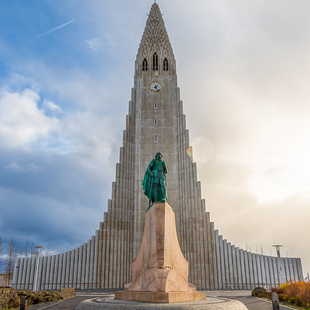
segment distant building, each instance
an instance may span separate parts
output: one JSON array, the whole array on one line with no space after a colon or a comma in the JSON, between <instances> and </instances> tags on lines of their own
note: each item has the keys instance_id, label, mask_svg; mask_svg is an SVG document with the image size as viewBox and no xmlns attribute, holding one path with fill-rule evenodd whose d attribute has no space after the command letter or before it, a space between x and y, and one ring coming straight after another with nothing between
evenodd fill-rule
<instances>
[{"instance_id":1,"label":"distant building","mask_svg":"<svg viewBox=\"0 0 310 310\"><path fill-rule=\"evenodd\" d=\"M65 253L41 258L39 269L39 289L59 289L63 287L74 287L78 289L91 288L120 288L131 281L131 263L138 252L142 239L144 226L145 212L149 204L143 193L141 185L146 168L156 152L161 151L168 168L167 180L168 188L168 201L175 213L178 238L183 254L189 262L189 281L202 289L248 289L258 286L269 287L280 283L276 257L255 254L234 246L220 235L210 220L210 214L206 210L205 201L201 197L201 184L197 180L196 165L190 156L189 135L183 110L183 103L180 99L180 90L177 85L176 62L171 45L159 7L154 3L148 16L146 27L138 51L135 63L134 85L123 135L123 145L120 149L120 158L116 168L116 179L112 187L112 199L108 201L108 210L104 215L104 219L94 236L81 246ZM17 259L13 283L19 289L31 289L34 277L35 258ZM301 260L297 258L281 258L282 279L303 280Z\"/></svg>"}]
</instances>

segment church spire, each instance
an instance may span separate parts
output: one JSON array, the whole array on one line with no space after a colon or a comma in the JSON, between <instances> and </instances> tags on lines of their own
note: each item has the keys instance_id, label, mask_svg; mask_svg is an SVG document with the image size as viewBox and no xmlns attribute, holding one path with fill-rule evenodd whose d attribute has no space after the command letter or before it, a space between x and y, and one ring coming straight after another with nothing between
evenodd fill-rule
<instances>
[{"instance_id":1,"label":"church spire","mask_svg":"<svg viewBox=\"0 0 310 310\"><path fill-rule=\"evenodd\" d=\"M158 5L156 2L154 2L149 13L145 28L140 45L138 50L137 59L138 64L143 63L144 60L151 64L153 55L156 53L160 59L160 63L167 59L167 61L175 67L175 60L171 44L169 38L162 15Z\"/></svg>"}]
</instances>

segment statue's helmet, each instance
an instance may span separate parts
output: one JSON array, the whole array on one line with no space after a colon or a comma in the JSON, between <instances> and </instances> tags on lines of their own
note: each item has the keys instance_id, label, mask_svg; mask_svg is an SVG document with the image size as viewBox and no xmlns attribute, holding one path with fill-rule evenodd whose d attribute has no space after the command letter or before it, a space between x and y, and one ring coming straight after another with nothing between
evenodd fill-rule
<instances>
[{"instance_id":1,"label":"statue's helmet","mask_svg":"<svg viewBox=\"0 0 310 310\"><path fill-rule=\"evenodd\" d=\"M155 158L157 158L161 159L163 157L161 153L159 152L157 152L155 156Z\"/></svg>"}]
</instances>

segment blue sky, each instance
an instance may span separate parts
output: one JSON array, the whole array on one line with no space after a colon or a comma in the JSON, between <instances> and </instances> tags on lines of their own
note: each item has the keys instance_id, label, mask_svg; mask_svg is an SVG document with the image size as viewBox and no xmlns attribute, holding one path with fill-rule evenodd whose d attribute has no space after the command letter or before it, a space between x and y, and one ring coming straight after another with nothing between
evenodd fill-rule
<instances>
[{"instance_id":1,"label":"blue sky","mask_svg":"<svg viewBox=\"0 0 310 310\"><path fill-rule=\"evenodd\" d=\"M134 63L148 13L153 1L96 1L92 0L10 1L0 0L0 236L7 241L13 237L19 243L31 242L51 247L55 252L70 250L86 241L98 228L109 199L124 128L133 83ZM309 2L304 0L294 2L283 0L251 2L245 0L195 1L172 0L157 2L161 8L177 61L177 74L195 158L198 165L198 176L202 183L202 191L216 228L232 243L255 252L262 246L266 255L275 254L272 244L284 244L282 256L301 257L305 273L310 271L309 252L310 184L309 111L310 39Z\"/></svg>"},{"instance_id":2,"label":"blue sky","mask_svg":"<svg viewBox=\"0 0 310 310\"><path fill-rule=\"evenodd\" d=\"M1 145L1 235L7 239L12 236L21 243L25 237L36 243L50 243L55 250L55 243L63 249L85 236L83 229L90 224L82 215L91 209L104 210L114 174L114 170L110 164L117 162L117 150L127 109L125 102L129 99L132 78L127 67L121 74L120 65L124 63L124 57L120 57L119 51L124 49L124 39L117 43L113 38L115 30L108 13L109 4L100 16L94 16L93 10L84 3L77 8L74 1L63 3L56 1L9 2L3 1L1 7L1 99L3 123L1 137L3 141ZM120 83L126 83L126 92L116 94L111 91L111 85L115 91ZM43 36L39 36L74 19L74 21ZM92 230L97 228L99 218L95 217ZM77 220L72 227L68 218ZM110 180L106 183L103 177L108 175ZM134 51L130 59L134 59Z\"/></svg>"}]
</instances>

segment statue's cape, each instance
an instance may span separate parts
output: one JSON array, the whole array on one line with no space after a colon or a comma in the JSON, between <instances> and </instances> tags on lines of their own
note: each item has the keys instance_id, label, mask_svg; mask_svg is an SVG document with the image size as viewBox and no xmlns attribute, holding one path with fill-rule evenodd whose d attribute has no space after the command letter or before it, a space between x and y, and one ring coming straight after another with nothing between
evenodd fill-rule
<instances>
[{"instance_id":1,"label":"statue's cape","mask_svg":"<svg viewBox=\"0 0 310 310\"><path fill-rule=\"evenodd\" d=\"M149 198L147 199L152 200L151 194L152 190L152 180L153 178L151 174L151 168L155 159L153 159L149 165L145 173L144 178L142 183L144 194Z\"/></svg>"}]
</instances>

